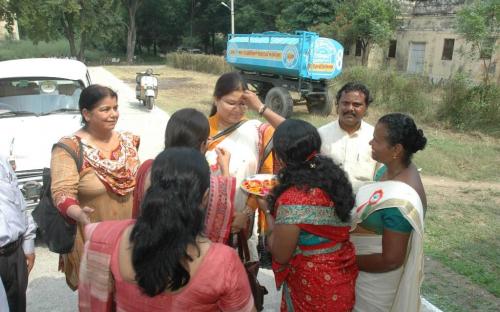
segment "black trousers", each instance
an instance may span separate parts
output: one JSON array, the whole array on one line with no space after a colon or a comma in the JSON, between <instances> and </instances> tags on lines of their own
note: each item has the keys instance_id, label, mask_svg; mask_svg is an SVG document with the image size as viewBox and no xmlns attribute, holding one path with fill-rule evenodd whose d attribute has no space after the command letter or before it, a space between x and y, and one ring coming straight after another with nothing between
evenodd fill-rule
<instances>
[{"instance_id":1,"label":"black trousers","mask_svg":"<svg viewBox=\"0 0 500 312\"><path fill-rule=\"evenodd\" d=\"M28 282L28 275L26 259L22 248L20 244L15 251L7 255L0 255L0 274L6 293L9 306L10 312L26 312L26 293Z\"/></svg>"}]
</instances>

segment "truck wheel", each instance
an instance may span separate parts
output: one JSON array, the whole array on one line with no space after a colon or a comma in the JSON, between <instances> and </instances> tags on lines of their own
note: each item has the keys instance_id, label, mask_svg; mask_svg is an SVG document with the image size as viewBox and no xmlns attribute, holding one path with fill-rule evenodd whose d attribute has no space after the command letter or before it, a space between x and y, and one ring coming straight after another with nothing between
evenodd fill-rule
<instances>
[{"instance_id":1,"label":"truck wheel","mask_svg":"<svg viewBox=\"0 0 500 312\"><path fill-rule=\"evenodd\" d=\"M328 89L325 96L321 96L315 95L307 98L307 106L309 113L318 115L327 116L330 114L333 108L334 99L334 95L332 91Z\"/></svg>"},{"instance_id":2,"label":"truck wheel","mask_svg":"<svg viewBox=\"0 0 500 312\"><path fill-rule=\"evenodd\" d=\"M290 117L293 111L293 101L291 96L288 90L282 87L274 87L270 89L265 98L265 104L278 114L286 118Z\"/></svg>"},{"instance_id":3,"label":"truck wheel","mask_svg":"<svg viewBox=\"0 0 500 312\"><path fill-rule=\"evenodd\" d=\"M150 96L146 98L146 107L150 110L152 110L154 106L154 97Z\"/></svg>"}]
</instances>

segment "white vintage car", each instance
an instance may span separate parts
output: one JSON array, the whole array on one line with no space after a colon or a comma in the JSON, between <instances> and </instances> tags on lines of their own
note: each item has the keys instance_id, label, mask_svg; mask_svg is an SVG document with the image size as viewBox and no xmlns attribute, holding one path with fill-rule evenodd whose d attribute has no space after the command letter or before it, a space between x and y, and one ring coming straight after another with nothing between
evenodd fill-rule
<instances>
[{"instance_id":1,"label":"white vintage car","mask_svg":"<svg viewBox=\"0 0 500 312\"><path fill-rule=\"evenodd\" d=\"M16 171L20 185L29 207L36 205L41 186L43 168L50 166L51 146L63 136L73 133L81 126L81 118L78 106L78 102L81 90L92 83L86 66L79 61L64 59L20 59L0 62L0 152L8 156Z\"/></svg>"}]
</instances>

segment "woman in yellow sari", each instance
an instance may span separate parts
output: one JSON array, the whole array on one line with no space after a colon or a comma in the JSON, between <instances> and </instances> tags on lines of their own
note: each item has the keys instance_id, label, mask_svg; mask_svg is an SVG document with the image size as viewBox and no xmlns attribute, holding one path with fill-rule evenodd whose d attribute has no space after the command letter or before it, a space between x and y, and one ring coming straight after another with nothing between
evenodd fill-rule
<instances>
[{"instance_id":1,"label":"woman in yellow sari","mask_svg":"<svg viewBox=\"0 0 500 312\"><path fill-rule=\"evenodd\" d=\"M426 142L422 130L418 129L411 117L398 113L382 116L376 125L371 145L373 159L384 164L375 175L375 183L361 187L357 193L353 219L355 229L351 235L351 240L356 247L357 261L360 270L356 284L356 299L354 311L386 312L418 312L420 308L420 287L423 277L423 252L424 212L427 204L425 192L417 168L410 160L414 153L425 148Z\"/></svg>"},{"instance_id":2,"label":"woman in yellow sari","mask_svg":"<svg viewBox=\"0 0 500 312\"><path fill-rule=\"evenodd\" d=\"M265 148L271 139L274 130L284 119L262 103L256 95L249 90L242 76L237 71L221 75L216 83L214 93L214 102L209 119L211 141L208 146L207 157L217 146L230 152L231 156L229 167L229 174L236 178L236 185L239 186L244 179L257 173L273 173L273 167L272 155L265 156ZM232 226L233 234L247 228L248 224L254 215L258 206L256 200L237 187L235 197L235 215ZM253 234L249 240L250 256L252 260L257 260L257 237L255 223L249 228L253 228ZM254 110L267 120L269 124L263 123L256 119L246 120L245 115L247 108Z\"/></svg>"}]
</instances>

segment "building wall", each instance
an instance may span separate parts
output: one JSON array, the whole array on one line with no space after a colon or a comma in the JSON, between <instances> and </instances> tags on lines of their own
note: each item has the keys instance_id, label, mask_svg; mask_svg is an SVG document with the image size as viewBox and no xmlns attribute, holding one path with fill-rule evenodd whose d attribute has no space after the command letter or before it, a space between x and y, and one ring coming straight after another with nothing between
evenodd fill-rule
<instances>
[{"instance_id":1,"label":"building wall","mask_svg":"<svg viewBox=\"0 0 500 312\"><path fill-rule=\"evenodd\" d=\"M423 15L409 18L401 30L396 33L397 46L396 51L396 57L393 62L398 70L404 71L408 71L410 59L410 51L412 43L425 43L424 74L434 81L438 81L444 79L448 79L458 71L463 71L469 74L474 80L479 81L482 79L483 67L483 61L479 59L479 55L470 56L469 47L465 40L453 31L454 15L444 16L427 16ZM454 39L453 55L451 60L442 60L445 39ZM497 50L492 59L493 78L497 80L500 79L500 68L496 69L497 65L500 65L500 51Z\"/></svg>"},{"instance_id":2,"label":"building wall","mask_svg":"<svg viewBox=\"0 0 500 312\"><path fill-rule=\"evenodd\" d=\"M412 43L425 43L424 63L422 75L427 76L434 81L438 81L449 78L459 71L463 71L469 74L474 81L481 82L484 66L483 61L479 59L479 55L471 56L467 53L469 49L464 39L454 32L455 13L464 4L464 0L430 0L417 2L405 2L402 19L402 24L395 34L395 40L397 40L396 58L388 58L388 47L374 47L369 55L368 67L375 68L386 66L392 67L404 72L408 71ZM492 58L491 79L500 85L500 52L498 48ZM454 39L453 55L451 60L442 60L444 43L445 39ZM350 54L344 58L347 65L361 65L361 56L355 57L355 44L350 49ZM497 40L497 45L500 44L500 40Z\"/></svg>"},{"instance_id":3,"label":"building wall","mask_svg":"<svg viewBox=\"0 0 500 312\"><path fill-rule=\"evenodd\" d=\"M7 28L6 30L5 25L6 24L4 21L0 20L0 40L5 40L9 39L14 40L19 40L19 35L17 22L16 21L13 28L13 34L12 35L8 33Z\"/></svg>"}]
</instances>

